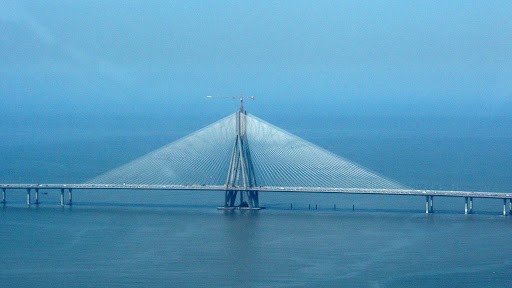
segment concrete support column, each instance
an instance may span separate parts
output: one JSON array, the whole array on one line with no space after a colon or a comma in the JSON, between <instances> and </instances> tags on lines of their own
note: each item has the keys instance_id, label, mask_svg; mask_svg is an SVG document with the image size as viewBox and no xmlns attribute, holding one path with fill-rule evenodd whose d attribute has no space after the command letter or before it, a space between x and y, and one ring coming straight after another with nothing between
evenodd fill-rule
<instances>
[{"instance_id":1,"label":"concrete support column","mask_svg":"<svg viewBox=\"0 0 512 288\"><path fill-rule=\"evenodd\" d=\"M64 189L61 189L61 195L60 202L61 206L64 206Z\"/></svg>"},{"instance_id":2,"label":"concrete support column","mask_svg":"<svg viewBox=\"0 0 512 288\"><path fill-rule=\"evenodd\" d=\"M72 205L72 189L69 189L68 196L69 196L69 200L68 205Z\"/></svg>"},{"instance_id":3,"label":"concrete support column","mask_svg":"<svg viewBox=\"0 0 512 288\"><path fill-rule=\"evenodd\" d=\"M35 189L35 203L36 205L39 204L39 189Z\"/></svg>"},{"instance_id":4,"label":"concrete support column","mask_svg":"<svg viewBox=\"0 0 512 288\"><path fill-rule=\"evenodd\" d=\"M465 199L465 209L464 209L466 216L468 213L468 197L464 197Z\"/></svg>"},{"instance_id":5,"label":"concrete support column","mask_svg":"<svg viewBox=\"0 0 512 288\"><path fill-rule=\"evenodd\" d=\"M509 199L509 214L512 215L512 199Z\"/></svg>"},{"instance_id":6,"label":"concrete support column","mask_svg":"<svg viewBox=\"0 0 512 288\"><path fill-rule=\"evenodd\" d=\"M6 202L6 188L3 188L2 191L2 203L5 204Z\"/></svg>"},{"instance_id":7,"label":"concrete support column","mask_svg":"<svg viewBox=\"0 0 512 288\"><path fill-rule=\"evenodd\" d=\"M430 212L433 213L434 213L433 204L433 197L435 196L430 196Z\"/></svg>"},{"instance_id":8,"label":"concrete support column","mask_svg":"<svg viewBox=\"0 0 512 288\"><path fill-rule=\"evenodd\" d=\"M432 213L432 202L430 201L433 201L431 197L433 196L426 196L427 198L426 197L425 208L425 213Z\"/></svg>"},{"instance_id":9,"label":"concrete support column","mask_svg":"<svg viewBox=\"0 0 512 288\"><path fill-rule=\"evenodd\" d=\"M31 204L31 189L27 189L27 205L30 206Z\"/></svg>"},{"instance_id":10,"label":"concrete support column","mask_svg":"<svg viewBox=\"0 0 512 288\"><path fill-rule=\"evenodd\" d=\"M503 215L506 216L507 214L507 206L506 208L507 204L507 199L503 199L504 204L503 205Z\"/></svg>"},{"instance_id":11,"label":"concrete support column","mask_svg":"<svg viewBox=\"0 0 512 288\"><path fill-rule=\"evenodd\" d=\"M472 215L473 211L473 197L470 197L469 200L469 213L471 213Z\"/></svg>"}]
</instances>

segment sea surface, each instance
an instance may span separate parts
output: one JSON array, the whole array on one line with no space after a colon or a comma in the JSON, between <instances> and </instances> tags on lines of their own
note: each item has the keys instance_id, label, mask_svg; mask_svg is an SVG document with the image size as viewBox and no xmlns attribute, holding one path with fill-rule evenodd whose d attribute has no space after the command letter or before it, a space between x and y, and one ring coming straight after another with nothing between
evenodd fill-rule
<instances>
[{"instance_id":1,"label":"sea surface","mask_svg":"<svg viewBox=\"0 0 512 288\"><path fill-rule=\"evenodd\" d=\"M260 201L265 210L224 212L216 209L224 200L221 192L103 191L73 191L74 206L59 207L60 191L41 193L41 205L26 206L26 191L7 190L7 204L0 207L0 287L326 287L511 287L512 263L510 252L512 216L502 216L502 201L475 199L475 214L465 216L463 199L435 198L435 214L425 215L424 197L260 193ZM512 119L492 117L471 118L457 117L359 117L331 116L290 118L278 115L256 115L260 118L374 171L412 188L512 192ZM209 116L198 119L160 115L122 115L75 117L67 115L4 115L0 127L0 183L81 183L184 136L224 116Z\"/></svg>"}]
</instances>

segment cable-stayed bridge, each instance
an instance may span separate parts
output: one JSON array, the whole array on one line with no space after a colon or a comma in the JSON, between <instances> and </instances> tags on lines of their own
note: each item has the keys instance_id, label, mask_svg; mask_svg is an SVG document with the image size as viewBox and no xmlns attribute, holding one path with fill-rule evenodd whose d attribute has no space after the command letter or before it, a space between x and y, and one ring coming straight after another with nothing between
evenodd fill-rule
<instances>
[{"instance_id":1,"label":"cable-stayed bridge","mask_svg":"<svg viewBox=\"0 0 512 288\"><path fill-rule=\"evenodd\" d=\"M137 159L80 184L0 184L2 191L2 202L6 203L6 189L27 189L27 204L31 205L31 190L35 191L35 203L39 203L39 189L57 189L61 191L61 205L64 205L64 191L68 190L68 204L72 204L72 189L83 189L173 190L223 191L225 196L221 209L260 209L259 200L259 192L335 193L425 196L425 213L433 213L433 196L454 197L463 197L465 200L464 213L471 213L473 209L473 198L488 198L503 199L503 215L509 214L512 210L512 194L491 192L424 190L411 189L381 175L276 127L246 112L241 101L240 110L204 128ZM507 199L510 204L507 210Z\"/></svg>"}]
</instances>

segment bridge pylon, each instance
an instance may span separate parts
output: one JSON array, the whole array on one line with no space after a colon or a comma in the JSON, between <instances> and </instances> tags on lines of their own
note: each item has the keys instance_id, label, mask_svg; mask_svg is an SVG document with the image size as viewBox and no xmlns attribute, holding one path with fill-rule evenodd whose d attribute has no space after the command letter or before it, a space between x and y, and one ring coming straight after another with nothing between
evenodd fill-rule
<instances>
[{"instance_id":1,"label":"bridge pylon","mask_svg":"<svg viewBox=\"0 0 512 288\"><path fill-rule=\"evenodd\" d=\"M257 187L256 176L255 178L254 168L249 147L249 142L246 133L246 112L243 106L243 99L241 96L240 101L240 110L236 112L236 135L234 141L228 173L227 174L224 207L219 207L225 209L233 209L237 208L248 209L260 209L259 204L259 198L258 191L244 191L247 188ZM238 205L236 205L237 195L239 199ZM244 188L239 190L236 188Z\"/></svg>"}]
</instances>

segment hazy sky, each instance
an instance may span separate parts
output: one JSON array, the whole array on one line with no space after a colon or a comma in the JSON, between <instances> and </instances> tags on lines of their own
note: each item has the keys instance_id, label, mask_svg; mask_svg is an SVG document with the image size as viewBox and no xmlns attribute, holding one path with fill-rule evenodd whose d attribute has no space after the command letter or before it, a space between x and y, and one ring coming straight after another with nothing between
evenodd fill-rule
<instances>
[{"instance_id":1,"label":"hazy sky","mask_svg":"<svg viewBox=\"0 0 512 288\"><path fill-rule=\"evenodd\" d=\"M131 113L180 113L189 109L198 115L211 110L228 113L236 108L235 102L207 100L205 95L257 95L257 103L251 103L251 110L259 113L358 114L507 115L512 113L512 1L189 1L37 1L3 0L0 6L0 104L2 113L20 113L24 111L71 112L90 113L97 111L107 114L123 111Z\"/></svg>"}]
</instances>

